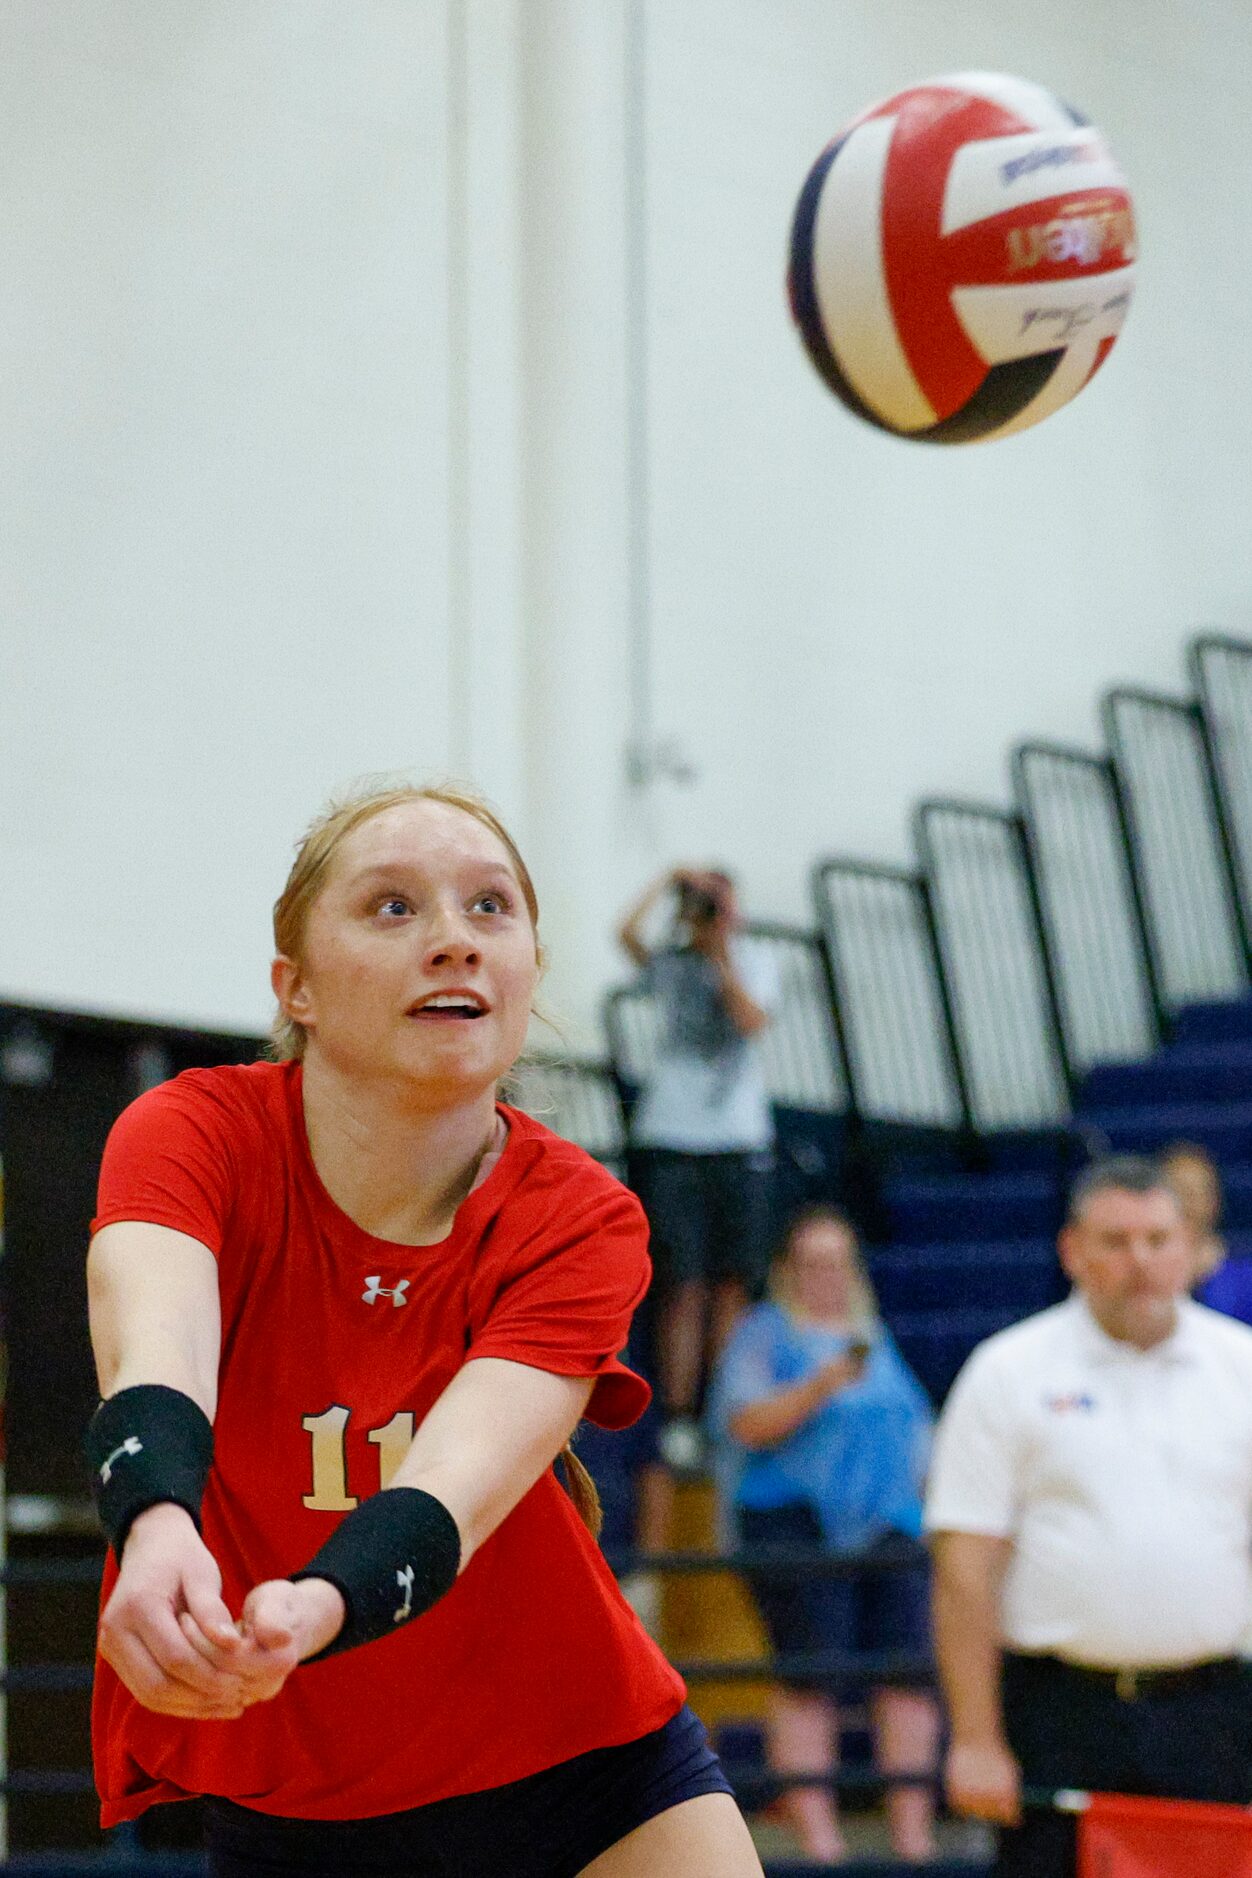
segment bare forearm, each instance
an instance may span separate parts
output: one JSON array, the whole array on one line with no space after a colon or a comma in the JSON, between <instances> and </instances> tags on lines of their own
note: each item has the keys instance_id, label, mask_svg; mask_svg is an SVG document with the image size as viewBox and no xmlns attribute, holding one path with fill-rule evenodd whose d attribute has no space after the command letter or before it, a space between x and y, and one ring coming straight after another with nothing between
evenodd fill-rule
<instances>
[{"instance_id":1,"label":"bare forearm","mask_svg":"<svg viewBox=\"0 0 1252 1878\"><path fill-rule=\"evenodd\" d=\"M721 995L726 1009L736 1029L745 1037L754 1036L769 1025L769 1014L752 999L736 975L729 958L715 959Z\"/></svg>"},{"instance_id":2,"label":"bare forearm","mask_svg":"<svg viewBox=\"0 0 1252 1878\"><path fill-rule=\"evenodd\" d=\"M472 1359L456 1375L420 1425L390 1485L418 1487L437 1498L456 1522L461 1542L461 1569L549 1466L577 1426L592 1391L593 1379L552 1374L501 1358Z\"/></svg>"},{"instance_id":3,"label":"bare forearm","mask_svg":"<svg viewBox=\"0 0 1252 1878\"><path fill-rule=\"evenodd\" d=\"M935 1645L941 1680L950 1715L954 1739L983 1742L1003 1739L1003 1719L1000 1695L1001 1655L998 1560L971 1562L967 1550L944 1554L942 1540L955 1535L941 1535L935 1578L934 1603Z\"/></svg>"},{"instance_id":4,"label":"bare forearm","mask_svg":"<svg viewBox=\"0 0 1252 1878\"><path fill-rule=\"evenodd\" d=\"M642 932L643 925L662 896L673 884L672 875L666 874L654 881L645 891L624 917L618 929L618 941L636 963L645 964L651 952Z\"/></svg>"},{"instance_id":5,"label":"bare forearm","mask_svg":"<svg viewBox=\"0 0 1252 1878\"><path fill-rule=\"evenodd\" d=\"M1021 1771L1005 1737L999 1687L1001 1654L1000 1598L1003 1575L1011 1554L1011 1542L1005 1538L947 1530L933 1536L935 1641L942 1685L951 1717L951 1738L945 1761L945 1790L950 1805L959 1813L1009 1826L1021 1818Z\"/></svg>"},{"instance_id":6,"label":"bare forearm","mask_svg":"<svg viewBox=\"0 0 1252 1878\"><path fill-rule=\"evenodd\" d=\"M215 1416L220 1345L220 1310L215 1259L206 1247L181 1232L142 1222L124 1222L103 1228L92 1241L87 1264L90 1329L101 1397L109 1397L138 1384L163 1384L189 1395L212 1421Z\"/></svg>"},{"instance_id":7,"label":"bare forearm","mask_svg":"<svg viewBox=\"0 0 1252 1878\"><path fill-rule=\"evenodd\" d=\"M801 1381L743 1406L730 1420L729 1429L734 1440L748 1449L768 1448L785 1441L816 1413L837 1387L822 1370Z\"/></svg>"}]
</instances>

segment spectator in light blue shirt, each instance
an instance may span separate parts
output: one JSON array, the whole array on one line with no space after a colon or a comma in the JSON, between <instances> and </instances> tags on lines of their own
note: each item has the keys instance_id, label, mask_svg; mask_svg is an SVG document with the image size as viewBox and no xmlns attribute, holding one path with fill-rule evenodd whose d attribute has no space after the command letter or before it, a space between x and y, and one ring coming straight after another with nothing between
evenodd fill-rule
<instances>
[{"instance_id":1,"label":"spectator in light blue shirt","mask_svg":"<svg viewBox=\"0 0 1252 1878\"><path fill-rule=\"evenodd\" d=\"M719 1453L719 1473L739 1540L747 1549L793 1556L821 1549L865 1554L866 1571L826 1578L755 1572L749 1576L773 1650L779 1654L864 1652L900 1658L899 1674L872 1676L871 1710L881 1771L927 1773L933 1770L938 1730L937 1708L929 1691L928 1583L923 1556L903 1567L874 1567L874 1553L920 1536L923 1480L933 1419L927 1396L882 1325L849 1220L832 1207L808 1208L792 1222L772 1272L771 1298L746 1312L718 1360L708 1418ZM828 1773L837 1760L838 1716L833 1691L810 1680L783 1680L775 1695L768 1730L769 1763L779 1773ZM834 1800L828 1787L793 1787L785 1798L789 1818L808 1855L834 1862L847 1853ZM912 1861L933 1856L933 1804L928 1788L903 1786L888 1791L888 1822L896 1855Z\"/></svg>"}]
</instances>

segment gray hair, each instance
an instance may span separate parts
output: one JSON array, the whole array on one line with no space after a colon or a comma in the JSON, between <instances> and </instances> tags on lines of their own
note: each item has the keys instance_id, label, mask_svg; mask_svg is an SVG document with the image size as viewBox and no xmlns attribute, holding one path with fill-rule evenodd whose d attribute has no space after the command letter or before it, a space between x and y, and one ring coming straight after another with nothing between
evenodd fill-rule
<instances>
[{"instance_id":1,"label":"gray hair","mask_svg":"<svg viewBox=\"0 0 1252 1878\"><path fill-rule=\"evenodd\" d=\"M1070 1190L1066 1218L1067 1224L1075 1224L1081 1220L1091 1200L1101 1193L1112 1190L1141 1194L1164 1190L1177 1202L1176 1194L1159 1162L1146 1156L1125 1154L1108 1156L1095 1161L1080 1173Z\"/></svg>"}]
</instances>

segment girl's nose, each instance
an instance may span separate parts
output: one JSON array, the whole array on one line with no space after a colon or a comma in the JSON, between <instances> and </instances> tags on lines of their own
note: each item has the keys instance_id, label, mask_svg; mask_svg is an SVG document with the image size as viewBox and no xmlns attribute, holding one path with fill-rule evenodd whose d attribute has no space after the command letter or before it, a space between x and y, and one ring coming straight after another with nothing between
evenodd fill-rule
<instances>
[{"instance_id":1,"label":"girl's nose","mask_svg":"<svg viewBox=\"0 0 1252 1878\"><path fill-rule=\"evenodd\" d=\"M433 919L424 950L424 963L427 970L452 964L477 965L480 960L478 937L465 914L456 909L444 908Z\"/></svg>"}]
</instances>

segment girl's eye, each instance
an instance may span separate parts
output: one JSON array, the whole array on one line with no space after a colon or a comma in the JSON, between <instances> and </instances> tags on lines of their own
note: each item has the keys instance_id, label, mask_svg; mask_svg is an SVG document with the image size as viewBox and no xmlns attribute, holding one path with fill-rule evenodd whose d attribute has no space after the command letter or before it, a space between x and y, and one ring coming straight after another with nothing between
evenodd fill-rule
<instances>
[{"instance_id":1,"label":"girl's eye","mask_svg":"<svg viewBox=\"0 0 1252 1878\"><path fill-rule=\"evenodd\" d=\"M378 904L377 911L384 915L403 915L410 911L408 903L398 896L389 896Z\"/></svg>"},{"instance_id":2,"label":"girl's eye","mask_svg":"<svg viewBox=\"0 0 1252 1878\"><path fill-rule=\"evenodd\" d=\"M505 913L511 910L511 902L506 895L493 891L480 895L476 905L489 913Z\"/></svg>"}]
</instances>

